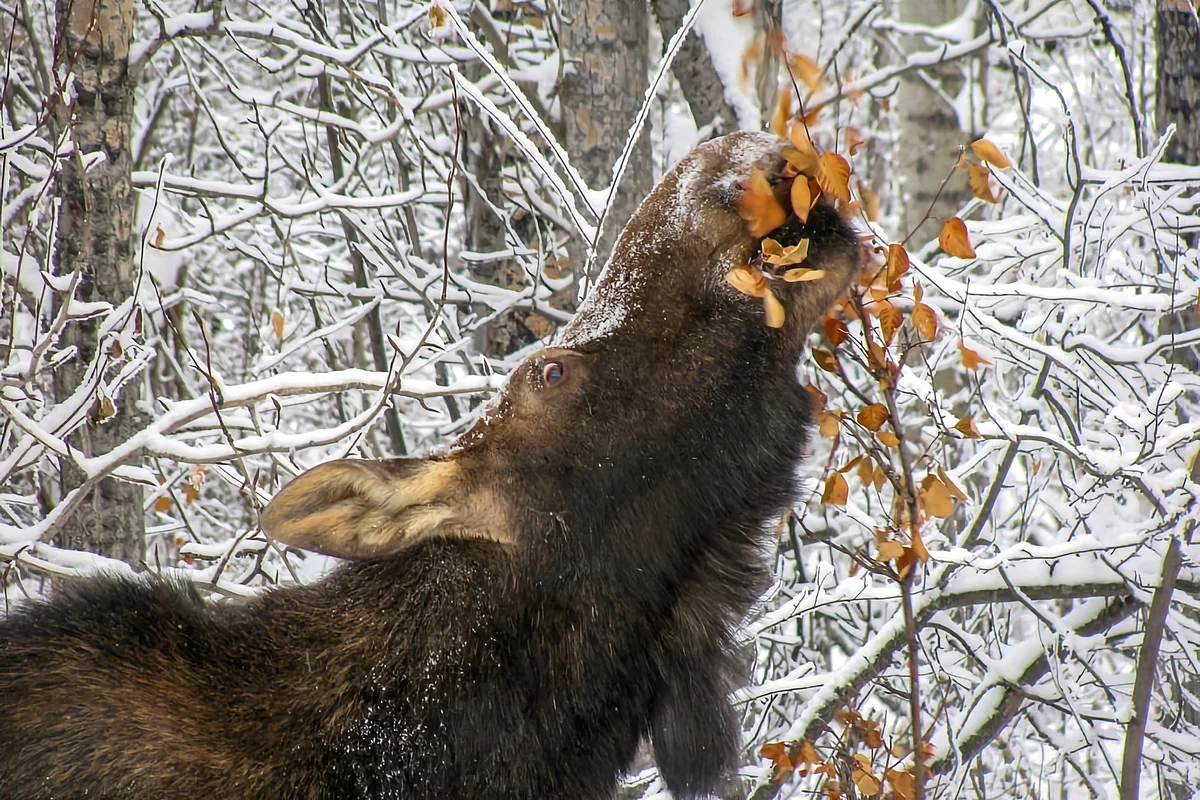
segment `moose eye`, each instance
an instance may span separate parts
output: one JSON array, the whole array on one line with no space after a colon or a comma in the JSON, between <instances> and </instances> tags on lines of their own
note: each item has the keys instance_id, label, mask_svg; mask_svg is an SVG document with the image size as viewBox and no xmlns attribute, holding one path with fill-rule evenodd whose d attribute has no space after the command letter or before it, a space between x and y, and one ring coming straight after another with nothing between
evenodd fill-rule
<instances>
[{"instance_id":1,"label":"moose eye","mask_svg":"<svg viewBox=\"0 0 1200 800\"><path fill-rule=\"evenodd\" d=\"M562 362L556 361L548 361L542 366L541 381L543 388L549 388L557 385L562 382L565 376L565 368Z\"/></svg>"}]
</instances>

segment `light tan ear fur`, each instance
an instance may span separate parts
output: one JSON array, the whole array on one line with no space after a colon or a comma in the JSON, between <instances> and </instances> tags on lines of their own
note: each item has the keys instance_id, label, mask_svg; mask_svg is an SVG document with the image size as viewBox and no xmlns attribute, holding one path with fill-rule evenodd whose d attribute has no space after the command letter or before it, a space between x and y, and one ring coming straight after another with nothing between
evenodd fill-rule
<instances>
[{"instance_id":1,"label":"light tan ear fur","mask_svg":"<svg viewBox=\"0 0 1200 800\"><path fill-rule=\"evenodd\" d=\"M339 460L314 467L293 480L274 497L262 514L261 527L270 537L288 545L346 559L367 559L393 554L418 541L433 536L487 538L505 542L511 541L497 514L481 514L480 502L491 493L473 492L458 464L451 460L398 459L390 461Z\"/></svg>"}]
</instances>

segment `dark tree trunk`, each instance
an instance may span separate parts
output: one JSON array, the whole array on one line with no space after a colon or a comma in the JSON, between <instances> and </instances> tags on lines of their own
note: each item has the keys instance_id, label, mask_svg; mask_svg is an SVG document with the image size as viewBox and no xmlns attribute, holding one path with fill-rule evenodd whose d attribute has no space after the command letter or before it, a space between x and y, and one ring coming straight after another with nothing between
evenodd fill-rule
<instances>
[{"instance_id":1,"label":"dark tree trunk","mask_svg":"<svg viewBox=\"0 0 1200 800\"><path fill-rule=\"evenodd\" d=\"M591 188L600 190L610 185L613 168L623 149L629 129L643 101L648 78L648 11L644 0L565 0L561 5L563 24L561 43L566 69L559 91L566 147L574 165ZM606 262L619 232L654 184L648 125L633 151L623 180L599 239L596 266Z\"/></svg>"},{"instance_id":2,"label":"dark tree trunk","mask_svg":"<svg viewBox=\"0 0 1200 800\"><path fill-rule=\"evenodd\" d=\"M725 97L725 88L710 58L707 47L694 27L683 42L671 68L691 111L696 127L712 126L712 137L733 131L738 127L735 115ZM654 7L665 46L679 29L689 8L688 0L656 0Z\"/></svg>"},{"instance_id":3,"label":"dark tree trunk","mask_svg":"<svg viewBox=\"0 0 1200 800\"><path fill-rule=\"evenodd\" d=\"M1165 154L1166 161L1200 166L1200 126L1197 122L1197 115L1200 111L1200 22L1197 18L1197 9L1186 0L1159 0L1157 8L1157 114L1159 130L1165 129L1168 124L1175 124L1176 131Z\"/></svg>"},{"instance_id":4,"label":"dark tree trunk","mask_svg":"<svg viewBox=\"0 0 1200 800\"><path fill-rule=\"evenodd\" d=\"M74 296L81 301L105 301L117 306L132 295L134 288L134 197L131 181L130 129L133 99L133 83L127 68L136 12L133 0L58 0L56 9L60 36L59 64L62 74L71 74L74 103L65 107L59 122L76 149L74 156L62 160L56 188L60 211L55 241L58 274L67 275L79 270L81 278ZM98 482L86 504L78 510L57 543L65 547L88 550L139 565L144 561L145 524L142 487L108 478ZM146 419L138 407L141 400L141 381L130 380L118 396L110 399L101 383L89 421L71 437L70 445L87 455L106 453L141 429ZM100 337L100 321L94 318L68 326L65 343L78 347L77 357L55 374L55 393L60 401L75 391L87 375L89 365L103 348L100 358L117 362L122 356ZM64 458L61 479L63 493L81 485L85 476ZM82 158L101 152L104 157L85 171Z\"/></svg>"},{"instance_id":5,"label":"dark tree trunk","mask_svg":"<svg viewBox=\"0 0 1200 800\"><path fill-rule=\"evenodd\" d=\"M1197 18L1197 9L1187 0L1157 0L1157 70L1156 104L1157 124L1160 132L1172 123L1177 127L1165 153L1165 161L1200 166L1200 125L1196 122L1200 109L1200 22ZM1200 695L1200 679L1192 673L1182 677L1182 685L1175 688L1176 695L1182 699L1181 722L1193 726L1200 724L1200 712L1186 697ZM1166 330L1177 332L1194 329L1200 322L1200 316L1193 307L1181 311L1166 320ZM1169 773L1164 783L1164 796L1181 799L1193 797L1193 787ZM1200 356L1194 347L1174 351L1173 360L1194 372L1200 364ZM1194 620L1199 616L1195 610L1185 605L1182 613ZM1200 479L1200 464L1193 468L1192 480ZM1195 247L1194 236L1189 240L1178 245Z\"/></svg>"}]
</instances>

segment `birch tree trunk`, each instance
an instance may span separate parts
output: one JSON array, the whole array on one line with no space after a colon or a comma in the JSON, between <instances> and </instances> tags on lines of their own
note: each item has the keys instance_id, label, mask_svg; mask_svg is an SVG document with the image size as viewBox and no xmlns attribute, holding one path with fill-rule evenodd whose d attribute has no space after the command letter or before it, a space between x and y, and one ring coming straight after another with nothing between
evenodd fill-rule
<instances>
[{"instance_id":1,"label":"birch tree trunk","mask_svg":"<svg viewBox=\"0 0 1200 800\"><path fill-rule=\"evenodd\" d=\"M136 15L133 0L57 0L56 10L60 36L60 74L70 75L73 102L62 105L58 123L74 147L74 155L62 160L56 185L60 213L54 241L58 275L81 274L74 298L84 302L105 301L117 307L134 292L135 202L131 181L130 131L134 91L127 64ZM115 366L121 357L110 341L100 341L100 317L77 322L66 328L67 343L79 348L76 357L55 374L55 393L60 402L74 392L84 380L100 377L90 420L71 437L70 445L86 455L106 453L141 429L147 419L140 409L141 382L130 379L117 397L104 383L105 371L89 377L88 366L97 356ZM87 503L75 515L57 543L66 548L85 549L139 565L144 562L145 530L142 487L106 477L95 486ZM64 494L83 483L85 475L64 458L59 487ZM102 157L85 170L84 159L98 154Z\"/></svg>"},{"instance_id":2,"label":"birch tree trunk","mask_svg":"<svg viewBox=\"0 0 1200 800\"><path fill-rule=\"evenodd\" d=\"M943 96L954 99L962 89L966 81L959 65L951 63L905 74L901 79L895 99L899 122L893 166L899 187L902 231L907 235L915 230L913 243L922 243L937 236L945 220L954 215L971 194L965 178L957 175L946 181L957 161L960 147L970 142L967 132L961 130L957 114ZM925 26L937 26L956 19L965 9L965 0L900 0L898 15L902 23ZM930 43L922 36L910 35L901 38L906 54L930 49Z\"/></svg>"}]
</instances>

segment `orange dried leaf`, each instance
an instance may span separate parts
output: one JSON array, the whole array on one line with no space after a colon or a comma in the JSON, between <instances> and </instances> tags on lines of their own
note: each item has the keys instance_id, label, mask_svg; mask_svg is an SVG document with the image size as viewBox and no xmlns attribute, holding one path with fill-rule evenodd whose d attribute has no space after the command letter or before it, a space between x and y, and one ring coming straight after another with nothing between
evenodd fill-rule
<instances>
[{"instance_id":1,"label":"orange dried leaf","mask_svg":"<svg viewBox=\"0 0 1200 800\"><path fill-rule=\"evenodd\" d=\"M169 511L173 504L173 498L169 495L164 495L155 499L154 507L154 511L158 513L165 513Z\"/></svg>"},{"instance_id":2,"label":"orange dried leaf","mask_svg":"<svg viewBox=\"0 0 1200 800\"><path fill-rule=\"evenodd\" d=\"M831 315L827 314L822 319L822 326L827 338L834 347L838 346L848 338L849 333L847 325L839 319Z\"/></svg>"},{"instance_id":3,"label":"orange dried leaf","mask_svg":"<svg viewBox=\"0 0 1200 800\"><path fill-rule=\"evenodd\" d=\"M270 317L271 326L275 334L278 344L281 344L283 340L285 327L285 320L282 312L277 309L271 312Z\"/></svg>"},{"instance_id":4,"label":"orange dried leaf","mask_svg":"<svg viewBox=\"0 0 1200 800\"><path fill-rule=\"evenodd\" d=\"M812 353L814 359L819 367L823 370L834 374L838 374L839 368L836 357L831 351L821 348L813 348Z\"/></svg>"},{"instance_id":5,"label":"orange dried leaf","mask_svg":"<svg viewBox=\"0 0 1200 800\"><path fill-rule=\"evenodd\" d=\"M964 341L960 338L958 345L963 366L972 370L976 370L982 365L989 365L992 363L981 355L976 351L966 346Z\"/></svg>"},{"instance_id":6,"label":"orange dried leaf","mask_svg":"<svg viewBox=\"0 0 1200 800\"><path fill-rule=\"evenodd\" d=\"M886 446L894 449L899 446L899 439L897 435L889 431L879 431L876 435L877 439ZM880 484L879 477L883 475L882 469L877 475L876 482Z\"/></svg>"},{"instance_id":7,"label":"orange dried leaf","mask_svg":"<svg viewBox=\"0 0 1200 800\"><path fill-rule=\"evenodd\" d=\"M977 439L982 438L980 432L970 416L964 416L955 424L954 428L960 432L965 438L972 439Z\"/></svg>"},{"instance_id":8,"label":"orange dried leaf","mask_svg":"<svg viewBox=\"0 0 1200 800\"><path fill-rule=\"evenodd\" d=\"M974 196L986 202L995 204L999 202L990 185L990 172L986 166L970 163L967 165L969 186Z\"/></svg>"},{"instance_id":9,"label":"orange dried leaf","mask_svg":"<svg viewBox=\"0 0 1200 800\"><path fill-rule=\"evenodd\" d=\"M794 179L790 192L790 198L793 211L801 223L806 223L813 204L813 200L807 178L802 175Z\"/></svg>"},{"instance_id":10,"label":"orange dried leaf","mask_svg":"<svg viewBox=\"0 0 1200 800\"><path fill-rule=\"evenodd\" d=\"M764 309L766 316L766 326L773 328L781 328L785 324L786 318L786 313L784 307L773 292L768 288L763 296Z\"/></svg>"},{"instance_id":11,"label":"orange dried leaf","mask_svg":"<svg viewBox=\"0 0 1200 800\"><path fill-rule=\"evenodd\" d=\"M928 486L921 491L920 496L921 506L925 513L933 517L944 518L949 516L953 513L954 501L952 496L945 484L935 477L929 476L934 479L928 481Z\"/></svg>"},{"instance_id":12,"label":"orange dried leaf","mask_svg":"<svg viewBox=\"0 0 1200 800\"><path fill-rule=\"evenodd\" d=\"M884 541L879 544L878 549L879 549L878 560L886 562L902 557L904 549L903 545L899 542L893 541Z\"/></svg>"},{"instance_id":13,"label":"orange dried leaf","mask_svg":"<svg viewBox=\"0 0 1200 800\"><path fill-rule=\"evenodd\" d=\"M160 249L162 248L166 235L164 229L159 225L156 229L153 243L153 247Z\"/></svg>"},{"instance_id":14,"label":"orange dried leaf","mask_svg":"<svg viewBox=\"0 0 1200 800\"><path fill-rule=\"evenodd\" d=\"M951 217L944 225L939 237L939 247L949 255L961 258L975 258L976 254L970 242L965 224L959 217Z\"/></svg>"},{"instance_id":15,"label":"orange dried leaf","mask_svg":"<svg viewBox=\"0 0 1200 800\"><path fill-rule=\"evenodd\" d=\"M751 236L757 238L765 236L782 225L788 216L777 200L762 170L752 166L746 187L737 203L740 216L747 222L747 230Z\"/></svg>"},{"instance_id":16,"label":"orange dried leaf","mask_svg":"<svg viewBox=\"0 0 1200 800\"><path fill-rule=\"evenodd\" d=\"M788 123L791 116L791 109L792 91L790 87L784 87L780 89L775 111L772 117L771 127L778 137L782 139L787 138L788 130Z\"/></svg>"},{"instance_id":17,"label":"orange dried leaf","mask_svg":"<svg viewBox=\"0 0 1200 800\"><path fill-rule=\"evenodd\" d=\"M869 770L869 762L865 767L857 757L863 754L856 754L856 761L852 774L852 779L861 794L868 797L872 797L880 791L882 784Z\"/></svg>"},{"instance_id":18,"label":"orange dried leaf","mask_svg":"<svg viewBox=\"0 0 1200 800\"><path fill-rule=\"evenodd\" d=\"M985 162L998 169L1004 169L1012 166L1010 159L1001 153L996 145L985 139L980 139L972 143L971 147L976 156Z\"/></svg>"},{"instance_id":19,"label":"orange dried leaf","mask_svg":"<svg viewBox=\"0 0 1200 800\"><path fill-rule=\"evenodd\" d=\"M788 266L802 263L807 257L811 240L807 238L800 240L797 244L785 247L779 244L775 239L767 238L762 241L761 248L764 259L767 263L777 266Z\"/></svg>"},{"instance_id":20,"label":"orange dried leaf","mask_svg":"<svg viewBox=\"0 0 1200 800\"><path fill-rule=\"evenodd\" d=\"M815 411L822 411L826 408L828 401L827 395L810 382L805 388L812 396L812 400Z\"/></svg>"},{"instance_id":21,"label":"orange dried leaf","mask_svg":"<svg viewBox=\"0 0 1200 800\"><path fill-rule=\"evenodd\" d=\"M826 438L838 438L840 430L840 419L838 415L830 412L822 411L817 414L819 429L819 433Z\"/></svg>"},{"instance_id":22,"label":"orange dried leaf","mask_svg":"<svg viewBox=\"0 0 1200 800\"><path fill-rule=\"evenodd\" d=\"M789 136L794 151L786 150L784 154L785 158L802 173L813 173L818 165L818 155L809 135L807 124L802 120L792 124Z\"/></svg>"},{"instance_id":23,"label":"orange dried leaf","mask_svg":"<svg viewBox=\"0 0 1200 800\"><path fill-rule=\"evenodd\" d=\"M888 370L889 362L886 351L876 342L872 341L868 343L868 353L870 366L875 369L882 370Z\"/></svg>"},{"instance_id":24,"label":"orange dried leaf","mask_svg":"<svg viewBox=\"0 0 1200 800\"><path fill-rule=\"evenodd\" d=\"M845 130L845 139L847 152L853 157L857 152L867 141L866 135L859 129L850 125Z\"/></svg>"},{"instance_id":25,"label":"orange dried leaf","mask_svg":"<svg viewBox=\"0 0 1200 800\"><path fill-rule=\"evenodd\" d=\"M911 317L913 325L921 335L923 340L928 341L932 341L936 336L938 324L936 315L934 311L929 305L923 303L919 303L914 307Z\"/></svg>"},{"instance_id":26,"label":"orange dried leaf","mask_svg":"<svg viewBox=\"0 0 1200 800\"><path fill-rule=\"evenodd\" d=\"M860 454L852 459L841 467L836 470L838 472L844 475L851 471L857 466L865 461L867 457L863 454Z\"/></svg>"},{"instance_id":27,"label":"orange dried leaf","mask_svg":"<svg viewBox=\"0 0 1200 800\"><path fill-rule=\"evenodd\" d=\"M904 247L897 243L890 243L888 247L886 262L886 277L885 284L890 288L908 271L911 265L910 257Z\"/></svg>"},{"instance_id":28,"label":"orange dried leaf","mask_svg":"<svg viewBox=\"0 0 1200 800\"><path fill-rule=\"evenodd\" d=\"M790 772L793 768L792 762L788 755L786 742L772 742L764 744L760 750L760 756L773 762L781 772Z\"/></svg>"},{"instance_id":29,"label":"orange dried leaf","mask_svg":"<svg viewBox=\"0 0 1200 800\"><path fill-rule=\"evenodd\" d=\"M873 432L878 432L883 425L888 421L889 415L888 409L883 403L873 403L860 411L857 416L857 421L864 427Z\"/></svg>"},{"instance_id":30,"label":"orange dried leaf","mask_svg":"<svg viewBox=\"0 0 1200 800\"><path fill-rule=\"evenodd\" d=\"M877 222L881 213L881 202L877 193L859 181L857 184L858 196L860 197L863 211L866 217L869 222Z\"/></svg>"},{"instance_id":31,"label":"orange dried leaf","mask_svg":"<svg viewBox=\"0 0 1200 800\"><path fill-rule=\"evenodd\" d=\"M726 276L727 282L740 292L756 297L763 297L767 290L766 280L761 271L754 267L742 266L730 271Z\"/></svg>"},{"instance_id":32,"label":"orange dried leaf","mask_svg":"<svg viewBox=\"0 0 1200 800\"><path fill-rule=\"evenodd\" d=\"M923 563L929 562L930 555L924 544L920 531L914 528L911 535L911 548L908 549L913 555Z\"/></svg>"},{"instance_id":33,"label":"orange dried leaf","mask_svg":"<svg viewBox=\"0 0 1200 800\"><path fill-rule=\"evenodd\" d=\"M786 282L805 282L819 280L826 275L825 270L804 268L794 268L784 273L783 278Z\"/></svg>"},{"instance_id":34,"label":"orange dried leaf","mask_svg":"<svg viewBox=\"0 0 1200 800\"><path fill-rule=\"evenodd\" d=\"M822 760L810 740L804 740L801 744L796 757L795 761L810 764L819 764Z\"/></svg>"},{"instance_id":35,"label":"orange dried leaf","mask_svg":"<svg viewBox=\"0 0 1200 800\"><path fill-rule=\"evenodd\" d=\"M849 163L841 156L835 153L826 152L819 157L816 178L818 183L823 191L844 203L850 203L850 194L849 181L851 170Z\"/></svg>"},{"instance_id":36,"label":"orange dried leaf","mask_svg":"<svg viewBox=\"0 0 1200 800\"><path fill-rule=\"evenodd\" d=\"M892 792L895 796L897 800L914 800L915 796L915 783L912 775L907 772L898 770L888 770L885 776L887 782Z\"/></svg>"},{"instance_id":37,"label":"orange dried leaf","mask_svg":"<svg viewBox=\"0 0 1200 800\"><path fill-rule=\"evenodd\" d=\"M793 76L800 80L811 92L816 92L821 88L823 71L812 57L806 54L798 53L791 56L787 61Z\"/></svg>"},{"instance_id":38,"label":"orange dried leaf","mask_svg":"<svg viewBox=\"0 0 1200 800\"><path fill-rule=\"evenodd\" d=\"M960 502L966 502L968 498L964 491L952 477L939 465L937 465L937 477L944 483L952 496Z\"/></svg>"},{"instance_id":39,"label":"orange dried leaf","mask_svg":"<svg viewBox=\"0 0 1200 800\"><path fill-rule=\"evenodd\" d=\"M844 506L848 500L849 490L848 482L840 473L834 472L827 479L822 497L822 504Z\"/></svg>"},{"instance_id":40,"label":"orange dried leaf","mask_svg":"<svg viewBox=\"0 0 1200 800\"><path fill-rule=\"evenodd\" d=\"M903 313L887 300L881 300L877 305L877 313L884 338L886 344L890 345L896 332L903 323Z\"/></svg>"},{"instance_id":41,"label":"orange dried leaf","mask_svg":"<svg viewBox=\"0 0 1200 800\"><path fill-rule=\"evenodd\" d=\"M864 488L871 486L873 482L874 473L876 466L873 462L868 459L864 458L859 463L856 471L860 482Z\"/></svg>"},{"instance_id":42,"label":"orange dried leaf","mask_svg":"<svg viewBox=\"0 0 1200 800\"><path fill-rule=\"evenodd\" d=\"M876 491L880 491L886 483L887 477L883 467L876 465L872 482ZM896 447L900 442L894 434L886 433L894 439L896 443L888 446Z\"/></svg>"},{"instance_id":43,"label":"orange dried leaf","mask_svg":"<svg viewBox=\"0 0 1200 800\"><path fill-rule=\"evenodd\" d=\"M189 482L185 482L183 485L183 491L185 502L185 504L190 504L196 501L200 495L199 487Z\"/></svg>"}]
</instances>

